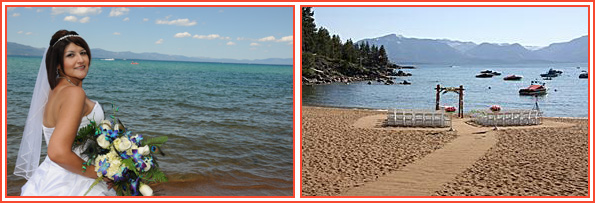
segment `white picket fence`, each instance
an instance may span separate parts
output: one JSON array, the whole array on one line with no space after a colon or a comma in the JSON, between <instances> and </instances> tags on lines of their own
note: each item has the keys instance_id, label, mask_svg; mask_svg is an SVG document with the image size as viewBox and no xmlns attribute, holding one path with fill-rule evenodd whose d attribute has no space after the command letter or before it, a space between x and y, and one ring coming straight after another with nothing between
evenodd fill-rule
<instances>
[{"instance_id":1,"label":"white picket fence","mask_svg":"<svg viewBox=\"0 0 595 203\"><path fill-rule=\"evenodd\" d=\"M507 111L503 111L496 114L490 111L476 112L472 114L472 121L480 125L487 126L495 126L493 125L502 126L514 126L533 125L537 125L541 124L542 112L537 110L511 110Z\"/></svg>"},{"instance_id":2,"label":"white picket fence","mask_svg":"<svg viewBox=\"0 0 595 203\"><path fill-rule=\"evenodd\" d=\"M450 126L451 119L448 114L441 110L437 111L410 110L405 109L393 109L388 111L387 116L387 120L386 124L389 126L417 127L445 127Z\"/></svg>"}]
</instances>

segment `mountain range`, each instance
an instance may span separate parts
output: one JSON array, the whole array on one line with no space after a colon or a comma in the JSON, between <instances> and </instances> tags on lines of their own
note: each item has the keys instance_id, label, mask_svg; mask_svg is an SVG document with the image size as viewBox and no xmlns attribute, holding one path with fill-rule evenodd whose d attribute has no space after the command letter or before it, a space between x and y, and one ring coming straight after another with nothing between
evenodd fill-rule
<instances>
[{"instance_id":1,"label":"mountain range","mask_svg":"<svg viewBox=\"0 0 595 203\"><path fill-rule=\"evenodd\" d=\"M588 36L583 36L572 40L568 42L550 44L549 46L540 48L530 47L525 47L517 43L511 44L506 44L484 43L478 44L471 42L464 42L445 39L425 39L409 38L394 34L381 37L361 40L357 42L359 44L366 43L378 46L383 45L391 62L399 64L444 64L499 63L552 63L575 62L588 62L589 41Z\"/></svg>"},{"instance_id":2,"label":"mountain range","mask_svg":"<svg viewBox=\"0 0 595 203\"><path fill-rule=\"evenodd\" d=\"M135 53L127 51L128 52L114 52L96 48L98 49L91 49L91 51L93 58L112 58L117 59L140 60L152 60L175 61L207 62L224 63L260 64L281 65L293 65L293 58L274 58L250 60L227 59L219 58L197 57L190 57L178 55L171 55L156 53ZM37 48L12 42L7 42L7 56L42 56L46 48Z\"/></svg>"}]
</instances>

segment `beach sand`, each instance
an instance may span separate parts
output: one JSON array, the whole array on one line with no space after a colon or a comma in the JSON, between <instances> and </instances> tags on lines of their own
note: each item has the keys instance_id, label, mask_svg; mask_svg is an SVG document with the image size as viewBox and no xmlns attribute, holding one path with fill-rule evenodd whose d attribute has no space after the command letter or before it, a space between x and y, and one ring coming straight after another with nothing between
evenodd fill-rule
<instances>
[{"instance_id":1,"label":"beach sand","mask_svg":"<svg viewBox=\"0 0 595 203\"><path fill-rule=\"evenodd\" d=\"M566 127L553 128L553 127L518 129L508 129L499 131L497 135L498 143L492 148L478 161L455 179L442 187L435 195L456 196L589 196L589 124L587 119L543 119L547 121L554 121L572 124Z\"/></svg>"},{"instance_id":2,"label":"beach sand","mask_svg":"<svg viewBox=\"0 0 595 203\"><path fill-rule=\"evenodd\" d=\"M436 195L459 196L583 196L588 195L588 146L589 142L588 127L588 119L544 119L543 125L527 127L509 127L494 131L487 127L479 127L466 124L462 120L452 123L457 131L449 133L448 128L389 128L380 126L385 113L381 111L312 107L304 106L302 110L302 196L429 196ZM465 145L475 152L465 154Z\"/></svg>"},{"instance_id":3,"label":"beach sand","mask_svg":"<svg viewBox=\"0 0 595 203\"><path fill-rule=\"evenodd\" d=\"M436 128L436 131L420 130L395 131L364 128L353 126L354 122L359 118L383 113L369 110L356 110L312 107L302 106L302 196L336 196L351 188L365 184L413 162L430 153L456 137L455 133ZM378 125L382 123L372 123Z\"/></svg>"}]
</instances>

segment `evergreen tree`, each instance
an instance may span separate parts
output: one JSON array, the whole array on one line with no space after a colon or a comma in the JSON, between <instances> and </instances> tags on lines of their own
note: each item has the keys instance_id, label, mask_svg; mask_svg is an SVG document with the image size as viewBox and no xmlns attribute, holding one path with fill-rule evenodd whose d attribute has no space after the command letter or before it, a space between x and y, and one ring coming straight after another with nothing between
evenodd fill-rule
<instances>
[{"instance_id":1,"label":"evergreen tree","mask_svg":"<svg viewBox=\"0 0 595 203\"><path fill-rule=\"evenodd\" d=\"M382 44L379 50L379 57L380 57L379 61L379 65L384 66L388 65L389 63L388 61L388 57L385 49L383 45Z\"/></svg>"},{"instance_id":2,"label":"evergreen tree","mask_svg":"<svg viewBox=\"0 0 595 203\"><path fill-rule=\"evenodd\" d=\"M313 52L315 42L314 41L314 37L316 30L316 25L313 17L314 13L311 9L311 7L302 7L302 52Z\"/></svg>"}]
</instances>

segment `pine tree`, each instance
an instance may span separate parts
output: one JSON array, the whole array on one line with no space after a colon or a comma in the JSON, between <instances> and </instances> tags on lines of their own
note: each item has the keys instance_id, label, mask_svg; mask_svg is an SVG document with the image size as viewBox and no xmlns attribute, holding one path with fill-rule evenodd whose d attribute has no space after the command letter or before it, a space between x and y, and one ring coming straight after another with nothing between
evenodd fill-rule
<instances>
[{"instance_id":1,"label":"pine tree","mask_svg":"<svg viewBox=\"0 0 595 203\"><path fill-rule=\"evenodd\" d=\"M313 52L314 46L314 37L316 30L316 25L313 17L314 13L311 9L311 7L302 7L302 52Z\"/></svg>"}]
</instances>

